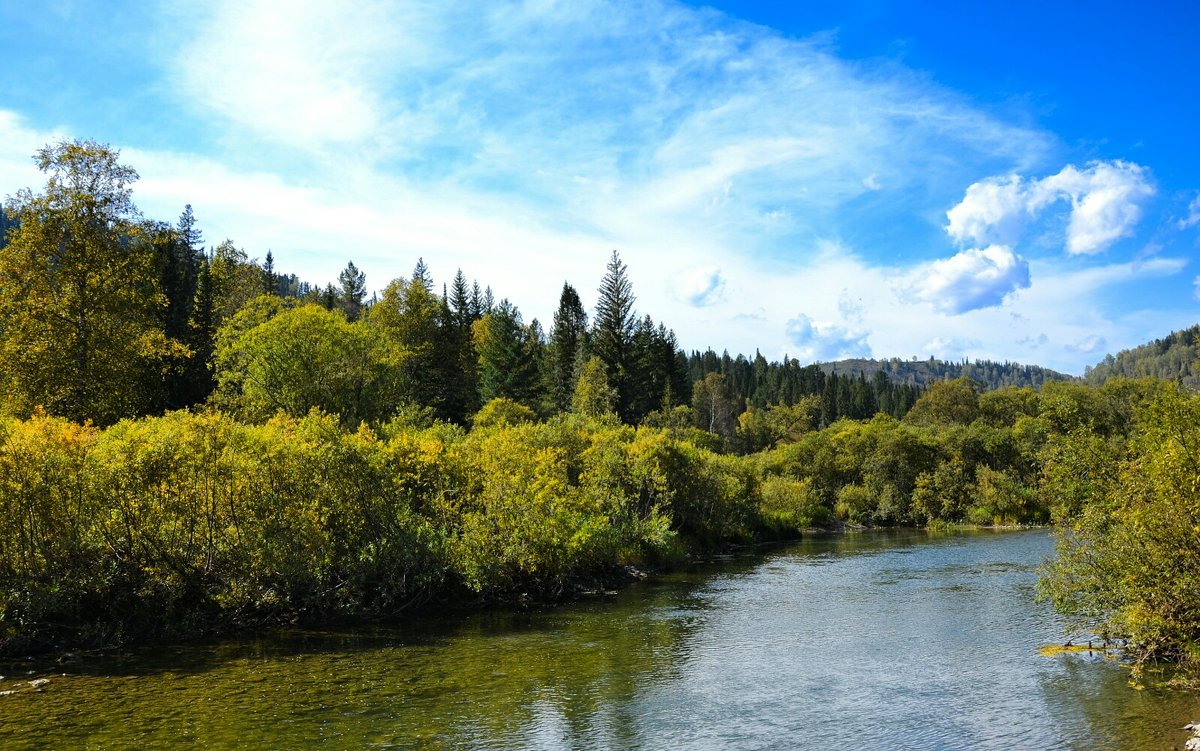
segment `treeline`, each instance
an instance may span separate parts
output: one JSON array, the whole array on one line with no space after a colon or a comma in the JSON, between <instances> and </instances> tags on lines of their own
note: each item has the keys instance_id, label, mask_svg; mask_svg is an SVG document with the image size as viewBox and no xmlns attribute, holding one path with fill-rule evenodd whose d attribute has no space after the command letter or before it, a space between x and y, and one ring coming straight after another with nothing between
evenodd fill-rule
<instances>
[{"instance_id":1,"label":"treeline","mask_svg":"<svg viewBox=\"0 0 1200 751\"><path fill-rule=\"evenodd\" d=\"M820 396L820 424L828 425L840 418L865 419L881 412L900 418L909 410L922 392L916 385L896 383L885 373L877 369L869 379L863 369L852 375L829 372L820 364L801 365L797 359L786 358L781 362L768 362L759 352L751 361L741 354L732 359L726 351L719 357L710 349L702 353L693 350L687 361L688 372L692 383L701 382L712 373L723 377L731 398L744 405L761 409L771 405L792 406L806 396Z\"/></svg>"},{"instance_id":2,"label":"treeline","mask_svg":"<svg viewBox=\"0 0 1200 751\"><path fill-rule=\"evenodd\" d=\"M435 418L465 426L489 400L505 397L544 417L567 410L584 365L596 357L614 394L614 409L624 423L700 427L720 437L723 449L749 451L762 446L738 436L738 421L770 406L791 407L817 396L816 426L845 417L864 419L880 411L902 417L921 393L915 386L893 384L885 374L838 376L787 358L782 364L706 352L684 356L671 330L636 311L626 267L614 251L600 287L594 318L590 320L577 291L566 282L548 334L537 319L526 322L517 306L459 272L438 291L423 261L369 300L365 273L349 261L335 284L314 285L277 270L271 251L261 265L228 240L207 248L189 205L175 224L143 219L133 204L130 187L137 176L112 150L91 142L66 142L40 150L37 163L49 175L45 192L20 191L8 204L4 219L11 222L0 257L0 371L4 412L21 418L40 406L55 415L106 425L125 418L208 404L248 420L264 420L279 409L297 417L316 406L350 423L386 420L401 409L425 409Z\"/></svg>"},{"instance_id":3,"label":"treeline","mask_svg":"<svg viewBox=\"0 0 1200 751\"><path fill-rule=\"evenodd\" d=\"M1196 343L1200 335L1200 324L1177 332L1172 332L1169 336L1120 352L1115 356L1110 354L1094 367L1087 368L1083 379L1085 383L1100 385L1110 378L1117 377L1135 378L1151 377L1174 381L1192 389L1200 388L1200 364L1198 364Z\"/></svg>"}]
</instances>

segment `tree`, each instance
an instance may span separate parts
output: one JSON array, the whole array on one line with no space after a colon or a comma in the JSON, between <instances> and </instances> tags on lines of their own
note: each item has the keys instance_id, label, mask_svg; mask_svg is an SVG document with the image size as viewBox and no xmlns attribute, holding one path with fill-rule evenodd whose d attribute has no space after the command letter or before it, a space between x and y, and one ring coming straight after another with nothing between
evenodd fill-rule
<instances>
[{"instance_id":1,"label":"tree","mask_svg":"<svg viewBox=\"0 0 1200 751\"><path fill-rule=\"evenodd\" d=\"M278 294L278 280L274 265L273 253L268 249L262 268L262 272L263 294Z\"/></svg>"},{"instance_id":2,"label":"tree","mask_svg":"<svg viewBox=\"0 0 1200 751\"><path fill-rule=\"evenodd\" d=\"M1075 630L1129 640L1127 654L1135 659L1135 669L1151 660L1163 657L1181 662L1195 674L1200 673L1200 600L1195 596L1200 584L1200 558L1196 554L1200 520L1200 398L1172 384L1160 391L1150 404L1136 408L1136 438L1123 450L1101 460L1098 472L1088 472L1088 501L1079 514L1060 523L1057 559L1048 565L1039 584L1039 597L1051 600ZM1083 439L1049 462L1059 466L1046 468L1062 474L1084 474L1073 468L1095 466L1095 447Z\"/></svg>"},{"instance_id":3,"label":"tree","mask_svg":"<svg viewBox=\"0 0 1200 751\"><path fill-rule=\"evenodd\" d=\"M188 242L184 233L169 225L155 222L145 224L147 237L154 250L158 270L159 286L164 298L164 304L159 308L160 324L166 336L173 340L187 344L189 351L164 361L162 391L159 397L159 405L168 409L177 409L195 403L189 384L195 354L190 345L190 323L196 299L200 258Z\"/></svg>"},{"instance_id":4,"label":"tree","mask_svg":"<svg viewBox=\"0 0 1200 751\"><path fill-rule=\"evenodd\" d=\"M583 366L576 384L572 400L572 411L590 417L601 417L613 412L616 400L616 392L608 382L603 362L597 357L591 357Z\"/></svg>"},{"instance_id":5,"label":"tree","mask_svg":"<svg viewBox=\"0 0 1200 751\"><path fill-rule=\"evenodd\" d=\"M339 275L340 299L342 309L348 321L354 322L360 317L366 293L365 273L360 271L351 260Z\"/></svg>"},{"instance_id":6,"label":"tree","mask_svg":"<svg viewBox=\"0 0 1200 751\"><path fill-rule=\"evenodd\" d=\"M624 420L631 414L633 390L631 351L636 321L633 305L635 299L625 266L614 249L600 287L591 342L592 353L599 358L606 368L609 381L617 391L617 411Z\"/></svg>"},{"instance_id":7,"label":"tree","mask_svg":"<svg viewBox=\"0 0 1200 751\"><path fill-rule=\"evenodd\" d=\"M729 442L733 439L738 423L738 416L741 411L730 390L725 377L717 373L711 373L694 385L692 406L694 411L697 426L707 431L721 436Z\"/></svg>"},{"instance_id":8,"label":"tree","mask_svg":"<svg viewBox=\"0 0 1200 751\"><path fill-rule=\"evenodd\" d=\"M932 385L928 391L920 397L904 419L908 423L921 426L960 424L965 425L971 423L979 414L979 396L977 384L966 378L959 378L951 381L940 381Z\"/></svg>"},{"instance_id":9,"label":"tree","mask_svg":"<svg viewBox=\"0 0 1200 751\"><path fill-rule=\"evenodd\" d=\"M34 159L48 179L44 194L22 189L6 208L18 222L0 259L0 370L10 407L25 413L40 404L53 413L75 419L107 423L145 410L163 358L186 350L163 333L159 312L164 301L156 271L155 254L132 198L130 185L138 178L134 169L119 163L119 152L97 142L76 140L45 146Z\"/></svg>"},{"instance_id":10,"label":"tree","mask_svg":"<svg viewBox=\"0 0 1200 751\"><path fill-rule=\"evenodd\" d=\"M438 374L441 304L422 274L422 265L418 265L411 279L396 279L389 283L378 300L368 311L368 323L379 330L395 345L407 354L401 367L402 388L405 399L420 406L432 407L441 414L444 400L444 387L433 374Z\"/></svg>"},{"instance_id":11,"label":"tree","mask_svg":"<svg viewBox=\"0 0 1200 751\"><path fill-rule=\"evenodd\" d=\"M473 325L474 343L478 356L480 400L485 403L499 397L505 397L530 406L535 405L538 376L536 355L531 351L537 345L531 345L530 332L523 324L520 312L505 298L496 308Z\"/></svg>"},{"instance_id":12,"label":"tree","mask_svg":"<svg viewBox=\"0 0 1200 751\"><path fill-rule=\"evenodd\" d=\"M580 350L586 346L587 328L587 316L577 292L570 284L564 283L558 308L554 315L550 346L552 391L555 406L562 412L569 408L574 390L577 361Z\"/></svg>"},{"instance_id":13,"label":"tree","mask_svg":"<svg viewBox=\"0 0 1200 751\"><path fill-rule=\"evenodd\" d=\"M351 323L339 314L314 305L291 307L275 302L281 299L270 296L259 299L272 304L260 312L252 305L237 315L223 332L216 356L217 376L237 410L250 419L264 419L281 410L293 416L302 416L315 407L339 416L346 425L386 417L397 405L395 384L402 353L387 342L379 332L362 324ZM255 322L262 315L266 320Z\"/></svg>"}]
</instances>

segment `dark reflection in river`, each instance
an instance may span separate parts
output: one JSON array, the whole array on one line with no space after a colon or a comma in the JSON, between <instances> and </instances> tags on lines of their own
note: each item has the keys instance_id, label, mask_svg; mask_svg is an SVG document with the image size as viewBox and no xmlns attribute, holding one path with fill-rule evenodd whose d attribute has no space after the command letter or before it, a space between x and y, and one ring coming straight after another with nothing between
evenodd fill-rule
<instances>
[{"instance_id":1,"label":"dark reflection in river","mask_svg":"<svg viewBox=\"0 0 1200 751\"><path fill-rule=\"evenodd\" d=\"M616 597L542 612L476 614L451 623L427 621L356 633L289 632L251 641L141 651L121 656L92 657L50 670L33 665L4 665L0 701L0 749L81 748L108 749L794 749L1153 749L1182 743L1184 722L1200 718L1200 699L1153 689L1131 690L1124 670L1096 656L1040 657L1036 647L1061 638L1060 624L1048 609L1031 602L1037 565L1053 548L1045 532L933 535L906 531L816 538L788 547L642 583ZM27 681L44 675L51 682L35 693Z\"/></svg>"}]
</instances>

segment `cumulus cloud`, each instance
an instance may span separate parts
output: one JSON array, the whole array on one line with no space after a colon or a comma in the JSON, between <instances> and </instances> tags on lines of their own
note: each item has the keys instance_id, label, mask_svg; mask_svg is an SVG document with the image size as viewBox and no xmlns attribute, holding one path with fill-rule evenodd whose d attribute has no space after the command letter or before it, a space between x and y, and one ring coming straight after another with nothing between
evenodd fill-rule
<instances>
[{"instance_id":1,"label":"cumulus cloud","mask_svg":"<svg viewBox=\"0 0 1200 751\"><path fill-rule=\"evenodd\" d=\"M997 243L1011 246L1016 244L1027 227L1041 218L1048 208L1061 201L1070 203L1069 219L1064 231L1066 251L1072 254L1095 254L1103 251L1122 238L1131 236L1143 213L1142 204L1155 193L1145 168L1136 164L1118 161L1090 163L1084 170L1070 164L1055 175L1040 179L1025 179L1018 175L988 178L968 186L962 201L947 212L946 232L959 243Z\"/></svg>"},{"instance_id":2,"label":"cumulus cloud","mask_svg":"<svg viewBox=\"0 0 1200 751\"><path fill-rule=\"evenodd\" d=\"M720 301L723 296L725 285L725 280L718 268L709 266L693 269L680 277L677 293L681 301L693 307L705 307Z\"/></svg>"},{"instance_id":3,"label":"cumulus cloud","mask_svg":"<svg viewBox=\"0 0 1200 751\"><path fill-rule=\"evenodd\" d=\"M853 331L829 322L814 321L807 315L801 314L786 323L786 333L790 342L800 349L796 354L803 360L816 361L825 361L851 357L871 357L871 349L867 341L868 332Z\"/></svg>"},{"instance_id":4,"label":"cumulus cloud","mask_svg":"<svg viewBox=\"0 0 1200 751\"><path fill-rule=\"evenodd\" d=\"M918 270L916 274L915 292L917 297L931 303L939 311L952 314L958 314L1002 304L1006 296L1020 289L1030 287L1030 274L1028 262L1008 247L1001 245L992 245L985 248L965 250L948 259L936 261Z\"/></svg>"}]
</instances>

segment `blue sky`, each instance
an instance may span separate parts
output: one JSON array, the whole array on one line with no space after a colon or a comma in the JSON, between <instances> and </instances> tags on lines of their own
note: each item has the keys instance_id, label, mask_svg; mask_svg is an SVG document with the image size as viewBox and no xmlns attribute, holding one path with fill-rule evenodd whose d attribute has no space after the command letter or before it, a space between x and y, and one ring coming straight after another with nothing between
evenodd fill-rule
<instances>
[{"instance_id":1,"label":"blue sky","mask_svg":"<svg viewBox=\"0 0 1200 751\"><path fill-rule=\"evenodd\" d=\"M1200 320L1200 153L1197 147L1200 6L1190 3L1120 4L848 2L591 3L585 0L478 3L261 1L85 3L0 1L0 195L42 184L30 158L37 147L61 138L92 138L115 145L142 176L134 196L146 216L171 220L190 202L210 244L229 238L255 258L272 251L278 267L315 282L330 281L352 259L378 289L424 258L437 282L448 281L459 267L547 324L565 280L590 304L613 248L628 265L640 310L675 329L683 347L825 361L846 356L984 358L1035 363L1075 373L1111 353Z\"/></svg>"}]
</instances>

